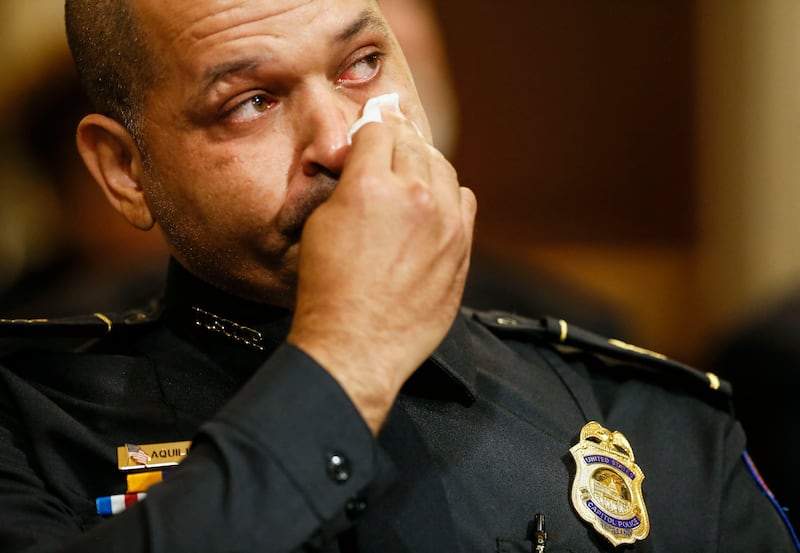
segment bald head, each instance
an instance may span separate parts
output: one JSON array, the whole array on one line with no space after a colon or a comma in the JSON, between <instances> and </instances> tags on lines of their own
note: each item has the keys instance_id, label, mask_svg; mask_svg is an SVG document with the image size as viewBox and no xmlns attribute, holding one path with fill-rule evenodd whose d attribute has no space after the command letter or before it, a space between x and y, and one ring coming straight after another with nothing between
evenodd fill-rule
<instances>
[{"instance_id":1,"label":"bald head","mask_svg":"<svg viewBox=\"0 0 800 553\"><path fill-rule=\"evenodd\" d=\"M134 0L65 0L65 18L68 41L80 80L95 110L116 120L123 125L138 139L140 135L140 122L145 90L156 80L155 56L150 56L144 30L138 21L133 8Z\"/></svg>"}]
</instances>

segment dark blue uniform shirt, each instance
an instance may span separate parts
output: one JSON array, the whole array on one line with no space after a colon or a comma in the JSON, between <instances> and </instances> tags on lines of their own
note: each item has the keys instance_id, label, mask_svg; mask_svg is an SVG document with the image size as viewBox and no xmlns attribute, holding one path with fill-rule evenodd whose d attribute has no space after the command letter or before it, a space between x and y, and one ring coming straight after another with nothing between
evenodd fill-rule
<instances>
[{"instance_id":1,"label":"dark blue uniform shirt","mask_svg":"<svg viewBox=\"0 0 800 553\"><path fill-rule=\"evenodd\" d=\"M675 552L795 551L790 531L743 461L745 438L720 392L705 391L664 363L641 368L612 362L580 349L565 353L529 330L529 321L463 311L434 355L410 378L376 440L342 389L313 359L284 342L292 313L250 304L210 289L173 265L163 308L157 316L133 313L115 320L117 327L77 348L45 338L23 339L7 351L0 369L0 552L149 552L154 553L326 551L356 552L536 552L531 524L543 514L547 536L545 553L602 551ZM590 419L625 435L646 478L641 486L652 529L646 540L616 548L579 517L569 497L576 467L569 451ZM126 492L126 475L117 468L116 448L125 444L161 443L192 439L188 458L148 491L146 498L111 518L97 515L96 498ZM93 325L76 325L80 335Z\"/></svg>"}]
</instances>

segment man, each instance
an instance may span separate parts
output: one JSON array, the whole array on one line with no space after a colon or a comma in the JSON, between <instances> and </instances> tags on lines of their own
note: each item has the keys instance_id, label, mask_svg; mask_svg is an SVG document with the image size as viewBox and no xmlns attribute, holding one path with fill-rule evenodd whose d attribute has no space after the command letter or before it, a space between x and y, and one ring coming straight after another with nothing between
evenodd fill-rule
<instances>
[{"instance_id":1,"label":"man","mask_svg":"<svg viewBox=\"0 0 800 553\"><path fill-rule=\"evenodd\" d=\"M457 311L469 258L475 202L444 158L429 145L429 130L402 55L374 0L177 0L67 1L67 25L74 57L97 111L78 125L78 150L114 208L139 229L160 225L173 256L163 310L44 323L6 321L5 334L77 334L79 346L25 339L6 354L0 379L0 540L4 551L613 551L618 544L636 551L792 551L790 535L742 458L744 434L723 408L725 387L718 380L627 346L572 329L564 322ZM398 92L400 114L385 108L382 123L362 126L348 146L347 135L369 97ZM564 345L591 347L626 363L614 368L585 351L561 352L546 341L551 335Z\"/></svg>"}]
</instances>

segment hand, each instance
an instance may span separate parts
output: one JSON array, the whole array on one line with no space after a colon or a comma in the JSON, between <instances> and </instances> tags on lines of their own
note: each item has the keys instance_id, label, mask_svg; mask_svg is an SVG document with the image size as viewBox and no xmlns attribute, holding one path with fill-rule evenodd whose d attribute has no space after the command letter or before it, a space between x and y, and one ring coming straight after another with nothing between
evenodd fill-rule
<instances>
[{"instance_id":1,"label":"hand","mask_svg":"<svg viewBox=\"0 0 800 553\"><path fill-rule=\"evenodd\" d=\"M350 397L376 435L404 382L441 342L455 318L461 299L469 262L476 205L472 191L459 186L455 171L445 158L422 138L413 125L400 114L383 112L384 122L367 124L355 136L336 190L307 220L300 244L296 312L288 340L305 351L335 377Z\"/></svg>"}]
</instances>

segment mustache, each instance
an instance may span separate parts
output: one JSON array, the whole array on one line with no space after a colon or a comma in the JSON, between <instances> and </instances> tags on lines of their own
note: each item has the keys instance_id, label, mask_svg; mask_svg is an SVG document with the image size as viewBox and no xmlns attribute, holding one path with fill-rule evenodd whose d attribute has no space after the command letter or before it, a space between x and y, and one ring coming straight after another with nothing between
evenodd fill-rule
<instances>
[{"instance_id":1,"label":"mustache","mask_svg":"<svg viewBox=\"0 0 800 553\"><path fill-rule=\"evenodd\" d=\"M328 171L321 171L312 186L307 187L281 215L279 222L279 228L281 233L295 240L299 240L306 221L317 208L328 199L338 185L339 175Z\"/></svg>"}]
</instances>

